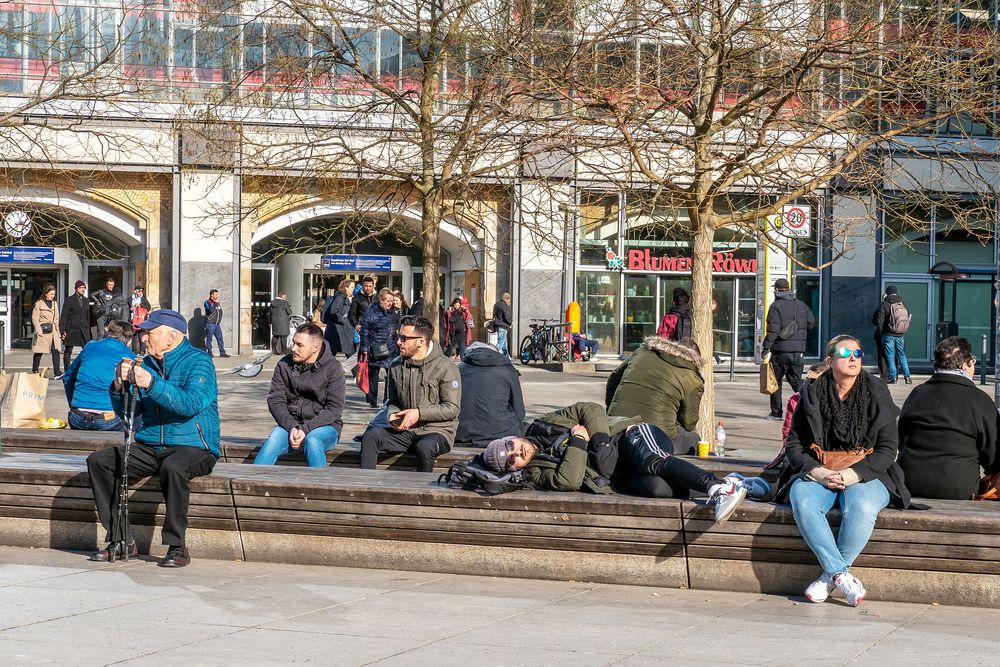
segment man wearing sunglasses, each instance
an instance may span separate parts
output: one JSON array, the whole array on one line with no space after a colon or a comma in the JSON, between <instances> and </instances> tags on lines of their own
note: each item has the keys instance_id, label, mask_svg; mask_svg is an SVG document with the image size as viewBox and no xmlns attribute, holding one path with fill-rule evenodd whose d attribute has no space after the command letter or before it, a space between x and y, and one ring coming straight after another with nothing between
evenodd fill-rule
<instances>
[{"instance_id":1,"label":"man wearing sunglasses","mask_svg":"<svg viewBox=\"0 0 1000 667\"><path fill-rule=\"evenodd\" d=\"M766 335L762 345L762 354L766 363L771 363L778 383L778 390L770 396L770 413L764 418L781 421L783 406L781 384L786 377L794 393L798 392L802 381L803 357L806 350L807 331L815 327L815 317L809 306L797 299L791 290L788 280L779 277L774 284L775 299L768 310L766 321Z\"/></svg>"},{"instance_id":2,"label":"man wearing sunglasses","mask_svg":"<svg viewBox=\"0 0 1000 667\"><path fill-rule=\"evenodd\" d=\"M432 342L433 326L427 318L409 316L401 319L397 341L400 356L392 362L388 375L388 428L369 428L362 437L361 468L372 469L376 467L379 455L412 451L416 458L418 471L432 472L435 460L440 454L450 451L456 435L461 402L461 380L457 366L444 356L439 347Z\"/></svg>"}]
</instances>

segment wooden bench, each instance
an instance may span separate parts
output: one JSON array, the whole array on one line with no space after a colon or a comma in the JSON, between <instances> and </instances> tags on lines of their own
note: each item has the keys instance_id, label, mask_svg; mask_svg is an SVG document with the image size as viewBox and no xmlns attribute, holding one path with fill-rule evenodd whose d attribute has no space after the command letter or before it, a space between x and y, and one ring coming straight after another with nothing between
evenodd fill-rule
<instances>
[{"instance_id":1,"label":"wooden bench","mask_svg":"<svg viewBox=\"0 0 1000 667\"><path fill-rule=\"evenodd\" d=\"M799 594L820 568L801 539L787 507L745 502L723 526L714 525L711 508L696 500L656 500L623 496L525 491L489 497L437 485L435 473L373 471L331 467L319 469L218 463L212 475L193 481L189 542L197 557L385 568L728 590ZM882 511L869 546L858 560L857 569L873 598L1000 607L1000 504L932 501L932 511ZM4 454L0 456L0 545L92 549L102 543L82 455ZM157 527L162 524L163 507L154 479L136 484L130 505L135 533L143 546L161 552Z\"/></svg>"}]
</instances>

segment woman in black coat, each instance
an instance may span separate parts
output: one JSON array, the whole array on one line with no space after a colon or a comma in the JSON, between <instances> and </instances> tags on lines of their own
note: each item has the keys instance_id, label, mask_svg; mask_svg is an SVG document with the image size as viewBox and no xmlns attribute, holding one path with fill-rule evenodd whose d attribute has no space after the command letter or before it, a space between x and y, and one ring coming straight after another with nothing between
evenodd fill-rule
<instances>
[{"instance_id":1,"label":"woman in black coat","mask_svg":"<svg viewBox=\"0 0 1000 667\"><path fill-rule=\"evenodd\" d=\"M346 359L355 354L354 336L355 330L348 320L348 316L355 283L349 279L344 279L339 284L337 293L330 299L324 308L321 319L326 326L324 337L328 344L331 352L335 357L337 353L343 353Z\"/></svg>"},{"instance_id":2,"label":"woman in black coat","mask_svg":"<svg viewBox=\"0 0 1000 667\"><path fill-rule=\"evenodd\" d=\"M400 355L396 342L400 318L393 306L393 295L390 289L384 288L379 292L377 301L368 308L361 320L359 355L359 361L363 358L368 361L369 375L369 390L366 397L371 407L379 407L378 385L381 369L388 369L393 360Z\"/></svg>"},{"instance_id":3,"label":"woman in black coat","mask_svg":"<svg viewBox=\"0 0 1000 667\"><path fill-rule=\"evenodd\" d=\"M91 339L89 301L86 295L86 285L81 279L75 283L75 292L67 297L60 317L59 328L62 333L63 347L63 367L69 369L73 348L85 346Z\"/></svg>"},{"instance_id":4,"label":"woman in black coat","mask_svg":"<svg viewBox=\"0 0 1000 667\"><path fill-rule=\"evenodd\" d=\"M977 493L982 471L991 475L1000 470L1000 457L997 452L998 420L997 408L989 395L979 389L973 380L976 360L969 343L965 338L956 336L944 339L936 346L934 354L934 374L927 382L913 390L904 403L899 421L900 451L899 463L905 474L907 487L914 495L926 498L967 500Z\"/></svg>"},{"instance_id":5,"label":"woman in black coat","mask_svg":"<svg viewBox=\"0 0 1000 667\"><path fill-rule=\"evenodd\" d=\"M841 335L832 339L826 346L826 358L831 370L802 387L786 442L786 457L793 479L779 494L779 500L787 494L800 533L823 567L822 575L805 590L806 597L815 603L825 601L834 588L840 589L851 606L858 606L867 591L849 569L870 538L878 513L892 501L897 507L907 507L911 498L903 482L903 473L896 463L898 440L896 418L899 413L884 382L862 369L860 343L856 338ZM826 452L847 452L860 448L870 453L848 466L840 467L831 462L822 463L814 444ZM841 525L835 538L826 515L836 504L841 510Z\"/></svg>"}]
</instances>

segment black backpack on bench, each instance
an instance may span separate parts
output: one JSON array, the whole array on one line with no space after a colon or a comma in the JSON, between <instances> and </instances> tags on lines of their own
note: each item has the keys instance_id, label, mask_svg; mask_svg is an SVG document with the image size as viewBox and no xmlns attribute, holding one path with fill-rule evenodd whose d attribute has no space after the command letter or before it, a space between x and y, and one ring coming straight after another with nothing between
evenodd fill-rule
<instances>
[{"instance_id":1,"label":"black backpack on bench","mask_svg":"<svg viewBox=\"0 0 1000 667\"><path fill-rule=\"evenodd\" d=\"M497 495L531 487L528 483L523 481L523 471L515 471L501 475L496 474L485 465L481 453L468 461L462 461L452 464L447 473L441 474L437 483L446 485L452 488L457 488L479 492L485 495Z\"/></svg>"}]
</instances>

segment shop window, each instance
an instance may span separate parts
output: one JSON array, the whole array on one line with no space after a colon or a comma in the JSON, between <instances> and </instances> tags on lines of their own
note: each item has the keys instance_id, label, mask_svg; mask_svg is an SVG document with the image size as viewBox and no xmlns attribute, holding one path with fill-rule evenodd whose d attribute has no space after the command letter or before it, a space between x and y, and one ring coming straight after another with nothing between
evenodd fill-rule
<instances>
[{"instance_id":1,"label":"shop window","mask_svg":"<svg viewBox=\"0 0 1000 667\"><path fill-rule=\"evenodd\" d=\"M246 24L243 29L243 50L244 58L243 67L245 72L257 72L263 69L264 65L264 23L255 21Z\"/></svg>"},{"instance_id":2,"label":"shop window","mask_svg":"<svg viewBox=\"0 0 1000 667\"><path fill-rule=\"evenodd\" d=\"M617 194L595 193L584 192L581 196L580 213L580 225L579 242L582 265L608 266L608 251L617 252L619 237L619 198Z\"/></svg>"},{"instance_id":3,"label":"shop window","mask_svg":"<svg viewBox=\"0 0 1000 667\"><path fill-rule=\"evenodd\" d=\"M606 272L580 272L577 278L577 301L581 307L581 318L582 328L589 337L598 341L601 354L619 354L619 333L620 329L618 301L620 290L621 274Z\"/></svg>"},{"instance_id":4,"label":"shop window","mask_svg":"<svg viewBox=\"0 0 1000 667\"><path fill-rule=\"evenodd\" d=\"M627 245L631 248L643 247L658 248L689 248L691 234L690 220L686 210L667 205L663 198L652 194L638 193L630 193L627 198L626 209L625 236Z\"/></svg>"},{"instance_id":5,"label":"shop window","mask_svg":"<svg viewBox=\"0 0 1000 667\"><path fill-rule=\"evenodd\" d=\"M806 304L815 314L820 312L820 276L813 274L799 274L794 277L794 286L796 298ZM819 326L816 326L807 331L805 357L820 358Z\"/></svg>"},{"instance_id":6,"label":"shop window","mask_svg":"<svg viewBox=\"0 0 1000 667\"><path fill-rule=\"evenodd\" d=\"M655 334L658 326L656 300L657 276L651 275L634 275L625 277L625 306L624 349L627 353L638 349L645 337Z\"/></svg>"},{"instance_id":7,"label":"shop window","mask_svg":"<svg viewBox=\"0 0 1000 667\"><path fill-rule=\"evenodd\" d=\"M400 73L400 35L391 29L383 29L380 33L380 67L379 69L381 80L384 84L395 87Z\"/></svg>"},{"instance_id":8,"label":"shop window","mask_svg":"<svg viewBox=\"0 0 1000 667\"><path fill-rule=\"evenodd\" d=\"M883 271L888 272L911 272L924 273L930 268L930 238L931 216L929 208L921 206L892 207L885 211L882 251L883 259Z\"/></svg>"},{"instance_id":9,"label":"shop window","mask_svg":"<svg viewBox=\"0 0 1000 667\"><path fill-rule=\"evenodd\" d=\"M994 261L993 227L992 212L983 207L960 207L938 206L936 211L935 242L935 261L949 261L957 265L980 264L992 265Z\"/></svg>"}]
</instances>

